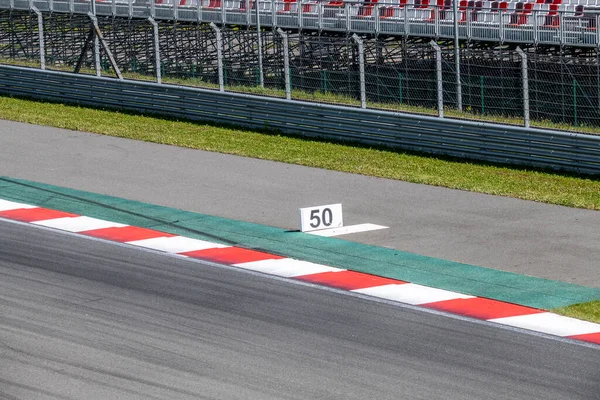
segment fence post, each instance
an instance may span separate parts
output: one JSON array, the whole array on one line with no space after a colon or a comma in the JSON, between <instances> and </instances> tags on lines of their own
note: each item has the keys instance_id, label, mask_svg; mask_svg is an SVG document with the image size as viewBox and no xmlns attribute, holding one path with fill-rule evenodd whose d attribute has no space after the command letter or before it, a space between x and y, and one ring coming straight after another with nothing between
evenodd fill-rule
<instances>
[{"instance_id":1,"label":"fence post","mask_svg":"<svg viewBox=\"0 0 600 400\"><path fill-rule=\"evenodd\" d=\"M259 75L259 83L261 88L264 88L263 60L262 47L262 43L260 17L260 0L255 0L256 14L256 20L257 18L256 25L257 32L258 48L258 53Z\"/></svg>"},{"instance_id":2,"label":"fence post","mask_svg":"<svg viewBox=\"0 0 600 400\"><path fill-rule=\"evenodd\" d=\"M39 41L40 63L40 69L44 70L46 68L45 61L45 48L44 35L43 16L41 12L36 7L32 5L31 8L37 16L38 26Z\"/></svg>"},{"instance_id":3,"label":"fence post","mask_svg":"<svg viewBox=\"0 0 600 400\"><path fill-rule=\"evenodd\" d=\"M211 22L210 24L211 28L215 31L216 35L217 47L217 55L218 77L219 91L224 93L224 82L223 69L222 48L223 44L222 39L222 32L215 24Z\"/></svg>"},{"instance_id":4,"label":"fence post","mask_svg":"<svg viewBox=\"0 0 600 400\"><path fill-rule=\"evenodd\" d=\"M355 42L357 43L358 47L359 66L360 88L361 108L366 108L366 97L365 76L364 53L364 44L362 40L355 32L352 37Z\"/></svg>"},{"instance_id":5,"label":"fence post","mask_svg":"<svg viewBox=\"0 0 600 400\"><path fill-rule=\"evenodd\" d=\"M574 117L574 125L577 126L578 126L577 104L577 87L578 83L576 79L574 77L573 80L573 97Z\"/></svg>"},{"instance_id":6,"label":"fence post","mask_svg":"<svg viewBox=\"0 0 600 400\"><path fill-rule=\"evenodd\" d=\"M515 48L521 59L522 86L523 94L523 108L524 126L528 129L530 126L530 110L529 97L528 74L528 67L527 56L525 52L519 47Z\"/></svg>"},{"instance_id":7,"label":"fence post","mask_svg":"<svg viewBox=\"0 0 600 400\"><path fill-rule=\"evenodd\" d=\"M156 82L161 85L162 81L161 60L160 53L159 36L158 25L152 17L148 17L148 21L152 24L153 30L153 36L155 55L155 62Z\"/></svg>"},{"instance_id":8,"label":"fence post","mask_svg":"<svg viewBox=\"0 0 600 400\"><path fill-rule=\"evenodd\" d=\"M100 42L97 34L94 34L94 60L96 76L101 77L101 70L100 47ZM95 16L96 14L96 0L91 0L91 14L90 18L92 19L92 23L95 23L97 21Z\"/></svg>"},{"instance_id":9,"label":"fence post","mask_svg":"<svg viewBox=\"0 0 600 400\"><path fill-rule=\"evenodd\" d=\"M281 36L283 41L284 61L284 73L285 89L286 99L289 100L291 99L291 84L290 80L289 59L289 41L288 36L281 28L277 28L277 33Z\"/></svg>"},{"instance_id":10,"label":"fence post","mask_svg":"<svg viewBox=\"0 0 600 400\"><path fill-rule=\"evenodd\" d=\"M156 11L155 0L150 0L150 16L153 20L154 19L156 15Z\"/></svg>"},{"instance_id":11,"label":"fence post","mask_svg":"<svg viewBox=\"0 0 600 400\"><path fill-rule=\"evenodd\" d=\"M455 63L456 95L456 104L458 112L462 112L462 87L460 75L460 51L459 36L458 13L458 9L457 4L458 0L453 0L452 3L453 12L454 46Z\"/></svg>"},{"instance_id":12,"label":"fence post","mask_svg":"<svg viewBox=\"0 0 600 400\"><path fill-rule=\"evenodd\" d=\"M429 43L435 49L436 55L436 61L437 83L437 95L438 111L438 115L440 118L444 118L444 110L443 91L442 68L442 60L441 49L437 43L433 40Z\"/></svg>"},{"instance_id":13,"label":"fence post","mask_svg":"<svg viewBox=\"0 0 600 400\"><path fill-rule=\"evenodd\" d=\"M95 52L96 75L99 76L101 75L100 64L100 43L105 51L111 65L118 79L122 80L123 78L119 68L113 55L100 30L96 16L88 12L88 16L92 22L92 32L94 37L95 47L94 54ZM78 68L76 68L76 72L78 72Z\"/></svg>"}]
</instances>

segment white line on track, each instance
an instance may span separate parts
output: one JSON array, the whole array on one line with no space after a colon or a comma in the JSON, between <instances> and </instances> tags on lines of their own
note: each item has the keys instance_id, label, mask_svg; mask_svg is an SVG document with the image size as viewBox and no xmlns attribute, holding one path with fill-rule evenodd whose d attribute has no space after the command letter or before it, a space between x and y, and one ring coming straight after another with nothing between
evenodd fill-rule
<instances>
[{"instance_id":1,"label":"white line on track","mask_svg":"<svg viewBox=\"0 0 600 400\"><path fill-rule=\"evenodd\" d=\"M375 224L367 223L362 224L352 225L336 228L324 229L320 230L305 232L306 233L319 236L330 237L342 235L347 234L364 232L383 229L387 229L390 227Z\"/></svg>"}]
</instances>

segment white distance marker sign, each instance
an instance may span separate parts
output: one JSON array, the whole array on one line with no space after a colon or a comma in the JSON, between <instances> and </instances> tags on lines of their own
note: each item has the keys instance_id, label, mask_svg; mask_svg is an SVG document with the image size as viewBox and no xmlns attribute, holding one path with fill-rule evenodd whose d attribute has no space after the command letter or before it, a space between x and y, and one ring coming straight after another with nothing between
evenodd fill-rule
<instances>
[{"instance_id":1,"label":"white distance marker sign","mask_svg":"<svg viewBox=\"0 0 600 400\"><path fill-rule=\"evenodd\" d=\"M302 232L306 232L331 228L338 228L343 226L342 209L342 204L330 204L332 205L317 206L304 208L300 208L300 227Z\"/></svg>"}]
</instances>

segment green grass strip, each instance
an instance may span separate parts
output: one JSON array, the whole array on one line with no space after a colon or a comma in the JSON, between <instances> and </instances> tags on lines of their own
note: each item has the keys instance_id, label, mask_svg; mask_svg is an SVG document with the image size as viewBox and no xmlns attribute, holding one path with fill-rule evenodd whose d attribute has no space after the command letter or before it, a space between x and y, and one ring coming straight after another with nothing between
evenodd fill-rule
<instances>
[{"instance_id":1,"label":"green grass strip","mask_svg":"<svg viewBox=\"0 0 600 400\"><path fill-rule=\"evenodd\" d=\"M235 128L180 121L51 103L39 102L0 96L0 118L10 120L171 145L237 155L405 181L504 196L581 208L600 210L600 181L596 179L557 174L547 172L436 158L388 150L358 147L341 144L307 140L293 137L269 134Z\"/></svg>"},{"instance_id":2,"label":"green grass strip","mask_svg":"<svg viewBox=\"0 0 600 400\"><path fill-rule=\"evenodd\" d=\"M598 323L600 323L600 300L577 304L553 310L555 312L562 315L580 319L582 319Z\"/></svg>"}]
</instances>

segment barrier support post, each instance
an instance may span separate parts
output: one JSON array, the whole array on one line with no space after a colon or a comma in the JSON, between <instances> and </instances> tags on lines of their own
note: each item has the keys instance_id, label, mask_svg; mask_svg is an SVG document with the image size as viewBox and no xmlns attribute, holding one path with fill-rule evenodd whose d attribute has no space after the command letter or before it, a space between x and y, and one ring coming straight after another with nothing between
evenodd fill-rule
<instances>
[{"instance_id":1,"label":"barrier support post","mask_svg":"<svg viewBox=\"0 0 600 400\"><path fill-rule=\"evenodd\" d=\"M224 80L223 69L222 48L223 44L222 39L222 32L215 24L211 22L210 24L211 28L215 31L216 35L217 47L217 55L218 77L219 91L224 93Z\"/></svg>"},{"instance_id":2,"label":"barrier support post","mask_svg":"<svg viewBox=\"0 0 600 400\"><path fill-rule=\"evenodd\" d=\"M444 116L444 110L443 89L442 66L442 60L441 49L437 43L433 40L429 43L434 49L436 53L436 61L437 83L437 97L438 113L438 117L443 118Z\"/></svg>"},{"instance_id":3,"label":"barrier support post","mask_svg":"<svg viewBox=\"0 0 600 400\"><path fill-rule=\"evenodd\" d=\"M38 26L39 43L40 61L40 69L44 70L46 68L45 59L45 46L44 35L43 16L41 12L34 6L30 6L37 16Z\"/></svg>"},{"instance_id":4,"label":"barrier support post","mask_svg":"<svg viewBox=\"0 0 600 400\"><path fill-rule=\"evenodd\" d=\"M355 32L352 37L355 42L356 42L358 46L359 68L360 90L361 108L366 108L366 95L365 76L364 53L364 44L362 40Z\"/></svg>"},{"instance_id":5,"label":"barrier support post","mask_svg":"<svg viewBox=\"0 0 600 400\"><path fill-rule=\"evenodd\" d=\"M148 21L152 24L153 30L154 53L155 57L155 62L156 82L159 84L162 84L161 66L160 47L159 42L159 36L158 25L152 17L148 17Z\"/></svg>"},{"instance_id":6,"label":"barrier support post","mask_svg":"<svg viewBox=\"0 0 600 400\"><path fill-rule=\"evenodd\" d=\"M122 80L123 78L121 73L113 56L111 51L106 42L99 27L96 16L91 13L88 13L88 17L91 19L93 27L94 37L94 42L95 48L94 52L95 56L96 71L96 75L99 76L101 75L100 64L100 43L105 51L110 63L118 78L118 79Z\"/></svg>"},{"instance_id":7,"label":"barrier support post","mask_svg":"<svg viewBox=\"0 0 600 400\"><path fill-rule=\"evenodd\" d=\"M256 25L258 45L258 53L259 75L259 83L261 88L264 88L264 76L263 65L262 42L262 33L260 17L260 0L253 0L256 8Z\"/></svg>"},{"instance_id":8,"label":"barrier support post","mask_svg":"<svg viewBox=\"0 0 600 400\"><path fill-rule=\"evenodd\" d=\"M291 87L290 80L289 57L289 42L288 35L281 28L277 28L277 33L281 36L283 41L284 61L284 73L285 87L286 99L289 100L291 99Z\"/></svg>"},{"instance_id":9,"label":"barrier support post","mask_svg":"<svg viewBox=\"0 0 600 400\"><path fill-rule=\"evenodd\" d=\"M529 128L530 126L530 109L529 98L528 75L528 68L527 55L519 46L515 49L521 58L522 87L523 105L523 109L524 127Z\"/></svg>"},{"instance_id":10,"label":"barrier support post","mask_svg":"<svg viewBox=\"0 0 600 400\"><path fill-rule=\"evenodd\" d=\"M460 75L460 48L459 35L458 12L458 8L457 4L458 0L452 0L453 20L454 51L455 61L456 98L457 111L462 112L462 85ZM499 16L502 18L502 15Z\"/></svg>"}]
</instances>

